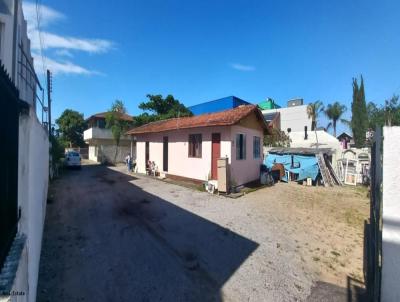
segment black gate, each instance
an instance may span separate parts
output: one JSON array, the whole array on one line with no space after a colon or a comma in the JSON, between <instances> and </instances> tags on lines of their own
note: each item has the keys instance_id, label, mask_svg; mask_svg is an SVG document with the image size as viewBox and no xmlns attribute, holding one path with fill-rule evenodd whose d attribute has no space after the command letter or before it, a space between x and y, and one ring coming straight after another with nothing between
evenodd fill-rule
<instances>
[{"instance_id":1,"label":"black gate","mask_svg":"<svg viewBox=\"0 0 400 302\"><path fill-rule=\"evenodd\" d=\"M1 143L0 154L1 163L0 170L0 269L1 269L17 230L18 214L18 150L19 116L19 93L10 79L0 61L0 103L2 115L0 121L0 139Z\"/></svg>"},{"instance_id":2,"label":"black gate","mask_svg":"<svg viewBox=\"0 0 400 302\"><path fill-rule=\"evenodd\" d=\"M380 302L381 274L382 238L382 155L382 128L378 128L375 132L373 142L371 148L371 156L370 175L371 179L370 186L370 218L368 224L366 221L365 226L364 265L364 270L367 294L369 301Z\"/></svg>"}]
</instances>

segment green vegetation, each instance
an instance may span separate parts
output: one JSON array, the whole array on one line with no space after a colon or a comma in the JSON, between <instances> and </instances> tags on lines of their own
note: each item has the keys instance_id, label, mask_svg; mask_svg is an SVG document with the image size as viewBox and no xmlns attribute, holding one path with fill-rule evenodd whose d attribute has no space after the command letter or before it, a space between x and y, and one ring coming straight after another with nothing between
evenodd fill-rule
<instances>
[{"instance_id":1,"label":"green vegetation","mask_svg":"<svg viewBox=\"0 0 400 302\"><path fill-rule=\"evenodd\" d=\"M352 113L351 126L356 147L359 148L364 147L366 140L366 133L368 125L368 116L366 103L365 98L364 85L363 78L361 75L361 82L358 86L357 78L353 78L353 94L352 109Z\"/></svg>"},{"instance_id":2,"label":"green vegetation","mask_svg":"<svg viewBox=\"0 0 400 302\"><path fill-rule=\"evenodd\" d=\"M114 159L114 163L115 163L121 136L131 127L133 123L126 120L120 118L121 114L126 114L126 109L124 103L120 100L116 100L112 105L110 109L107 113L105 117L106 123L106 128L110 129L114 140L116 145Z\"/></svg>"},{"instance_id":3,"label":"green vegetation","mask_svg":"<svg viewBox=\"0 0 400 302\"><path fill-rule=\"evenodd\" d=\"M58 126L57 135L59 138L59 142L65 147L81 147L85 145L83 138L83 132L85 128L85 122L83 116L83 114L76 111L70 109L66 109L56 121L56 123Z\"/></svg>"},{"instance_id":4,"label":"green vegetation","mask_svg":"<svg viewBox=\"0 0 400 302\"><path fill-rule=\"evenodd\" d=\"M316 130L317 126L318 118L319 114L323 112L324 111L324 107L322 102L318 100L317 102L311 103L307 106L307 110L308 118L311 118L312 122L311 130L313 131Z\"/></svg>"},{"instance_id":5,"label":"green vegetation","mask_svg":"<svg viewBox=\"0 0 400 302\"><path fill-rule=\"evenodd\" d=\"M337 122L339 121L345 124L349 124L348 120L342 119L343 114L345 113L347 109L345 105L343 105L336 101L332 104L329 104L325 110L324 109L325 114L330 121L332 121L328 124L327 128L333 127L333 136L337 137L336 136L336 134Z\"/></svg>"},{"instance_id":6,"label":"green vegetation","mask_svg":"<svg viewBox=\"0 0 400 302\"><path fill-rule=\"evenodd\" d=\"M175 99L171 94L164 98L163 99L162 95L155 95L147 94L148 102L143 102L139 104L139 108L145 112L135 117L135 126L139 126L155 121L179 117L192 116L191 111L184 106L179 100Z\"/></svg>"},{"instance_id":7,"label":"green vegetation","mask_svg":"<svg viewBox=\"0 0 400 302\"><path fill-rule=\"evenodd\" d=\"M368 127L373 130L377 127L381 127L386 125L389 126L400 126L400 112L399 95L394 95L389 99L385 101L385 105L379 107L375 104L373 102L369 102L367 107L368 121Z\"/></svg>"}]
</instances>

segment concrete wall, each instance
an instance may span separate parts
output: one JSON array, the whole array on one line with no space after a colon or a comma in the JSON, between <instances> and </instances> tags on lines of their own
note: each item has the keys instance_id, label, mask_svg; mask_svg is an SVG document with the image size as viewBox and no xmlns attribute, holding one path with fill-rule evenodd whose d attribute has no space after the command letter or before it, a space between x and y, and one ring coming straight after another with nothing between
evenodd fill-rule
<instances>
[{"instance_id":1,"label":"concrete wall","mask_svg":"<svg viewBox=\"0 0 400 302\"><path fill-rule=\"evenodd\" d=\"M31 302L36 300L36 296L43 229L45 216L48 186L49 164L49 144L47 132L38 120L32 107L28 115L21 115L19 123L18 180L18 205L21 212L21 216L18 225L18 234L24 234L26 238L25 245L19 259L18 268L13 283L12 290L16 292L24 292L23 296L12 296L10 301L27 301Z\"/></svg>"},{"instance_id":2,"label":"concrete wall","mask_svg":"<svg viewBox=\"0 0 400 302\"><path fill-rule=\"evenodd\" d=\"M263 115L264 114L276 112L280 112L281 130L287 133L287 129L290 128L292 132L299 131L304 131L304 127L307 126L308 130L311 130L311 126L312 120L308 118L307 111L307 105L302 105L300 106L289 107L274 109L266 110L262 110Z\"/></svg>"},{"instance_id":3,"label":"concrete wall","mask_svg":"<svg viewBox=\"0 0 400 302\"><path fill-rule=\"evenodd\" d=\"M116 162L124 162L127 154L131 153L131 147L130 140L121 140L117 149L114 140L110 139L95 139L89 141L89 147L88 156L89 160L90 160L102 163L108 162L110 163L114 162L115 154L116 152ZM133 157L134 159L137 151L133 148Z\"/></svg>"},{"instance_id":4,"label":"concrete wall","mask_svg":"<svg viewBox=\"0 0 400 302\"><path fill-rule=\"evenodd\" d=\"M21 210L21 218L19 222L19 232L26 234L27 238L26 243L27 255L26 259L22 257L21 262L27 261L27 264L22 263L22 265L27 267L27 271L21 271L22 276L19 278L24 278L27 273L28 285L28 301L35 301L38 276L40 255L46 207L48 185L49 161L49 143L47 133L37 119L31 107L30 116L21 116L20 120L19 141L19 170L18 199Z\"/></svg>"},{"instance_id":5,"label":"concrete wall","mask_svg":"<svg viewBox=\"0 0 400 302\"><path fill-rule=\"evenodd\" d=\"M399 192L400 176L399 168L400 162L398 142L400 141L400 127L384 127L383 136L384 136L383 149L383 217L382 242L382 284L381 293L383 302L391 302L400 301L400 288L399 284L400 276L400 196Z\"/></svg>"},{"instance_id":6,"label":"concrete wall","mask_svg":"<svg viewBox=\"0 0 400 302\"><path fill-rule=\"evenodd\" d=\"M12 296L10 301L25 301L34 302L36 298L39 265L48 186L49 166L49 143L47 131L42 126L37 118L34 97L34 91L28 86L32 86L30 81L34 81L33 76L23 80L17 72L19 65L17 60L21 60L22 53L17 44L22 44L29 63L33 66L33 61L30 50L30 41L27 35L27 24L22 13L22 1L18 0L16 49L16 54L13 56L14 8L15 1L5 0L1 1L6 4L0 12L0 21L2 29L2 41L0 53L0 57L6 69L19 91L19 97L30 105L29 115L21 115L19 122L18 181L18 205L21 211L21 215L18 225L18 235L25 234L26 240L18 265L12 288L16 292L25 292L24 296ZM13 58L15 59L15 67L13 71Z\"/></svg>"}]
</instances>

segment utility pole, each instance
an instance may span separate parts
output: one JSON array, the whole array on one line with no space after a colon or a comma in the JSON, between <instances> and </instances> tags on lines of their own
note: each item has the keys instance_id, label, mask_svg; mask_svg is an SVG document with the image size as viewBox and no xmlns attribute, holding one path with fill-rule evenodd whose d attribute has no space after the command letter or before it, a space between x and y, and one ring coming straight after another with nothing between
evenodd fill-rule
<instances>
[{"instance_id":1,"label":"utility pole","mask_svg":"<svg viewBox=\"0 0 400 302\"><path fill-rule=\"evenodd\" d=\"M49 132L49 136L52 135L51 112L51 101L52 83L52 75L50 71L51 70L47 70L47 85L48 103L48 122Z\"/></svg>"}]
</instances>

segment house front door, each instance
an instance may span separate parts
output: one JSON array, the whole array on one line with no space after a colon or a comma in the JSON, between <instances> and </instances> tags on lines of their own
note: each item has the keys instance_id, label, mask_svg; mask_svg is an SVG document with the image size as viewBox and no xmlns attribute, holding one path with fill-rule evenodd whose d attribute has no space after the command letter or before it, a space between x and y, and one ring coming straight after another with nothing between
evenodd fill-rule
<instances>
[{"instance_id":1,"label":"house front door","mask_svg":"<svg viewBox=\"0 0 400 302\"><path fill-rule=\"evenodd\" d=\"M163 171L168 171L168 137L166 136L164 137L163 138Z\"/></svg>"},{"instance_id":2,"label":"house front door","mask_svg":"<svg viewBox=\"0 0 400 302\"><path fill-rule=\"evenodd\" d=\"M220 145L221 137L220 133L213 133L212 136L212 154L211 173L211 177L213 180L217 180L218 178L218 170L217 161L221 156L220 149Z\"/></svg>"}]
</instances>

